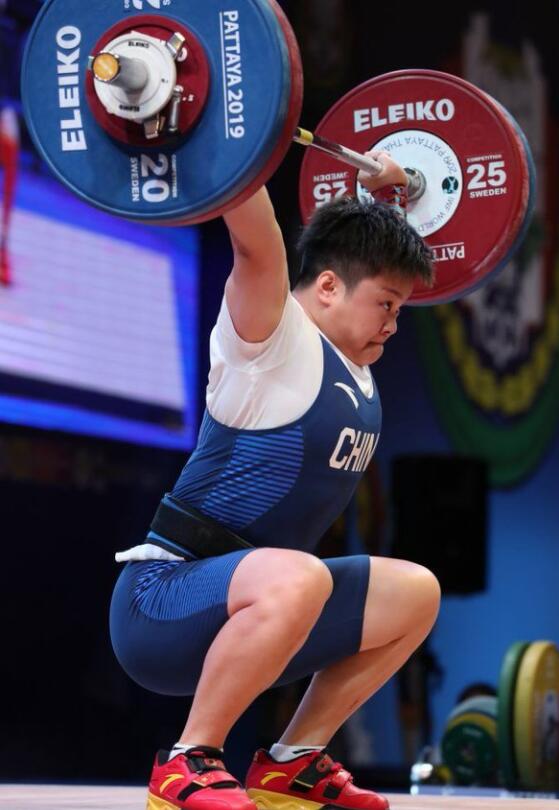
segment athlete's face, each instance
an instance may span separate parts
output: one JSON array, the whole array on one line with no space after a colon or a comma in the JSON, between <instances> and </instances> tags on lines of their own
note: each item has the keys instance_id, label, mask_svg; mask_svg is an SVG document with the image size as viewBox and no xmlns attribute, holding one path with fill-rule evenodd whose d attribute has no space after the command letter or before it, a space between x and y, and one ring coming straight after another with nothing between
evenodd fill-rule
<instances>
[{"instance_id":1,"label":"athlete's face","mask_svg":"<svg viewBox=\"0 0 559 810\"><path fill-rule=\"evenodd\" d=\"M412 280L391 273L363 279L349 292L342 281L333 273L326 271L318 280L321 295L328 305L325 309L325 333L349 359L361 366L373 364L383 355L385 342L397 332L397 319L401 308L411 294L414 285Z\"/></svg>"}]
</instances>

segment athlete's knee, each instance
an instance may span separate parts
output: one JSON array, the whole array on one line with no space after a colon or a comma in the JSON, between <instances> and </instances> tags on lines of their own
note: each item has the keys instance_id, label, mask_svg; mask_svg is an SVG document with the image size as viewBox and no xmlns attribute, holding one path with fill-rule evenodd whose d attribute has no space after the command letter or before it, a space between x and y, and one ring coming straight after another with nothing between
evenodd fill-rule
<instances>
[{"instance_id":1,"label":"athlete's knee","mask_svg":"<svg viewBox=\"0 0 559 810\"><path fill-rule=\"evenodd\" d=\"M302 552L297 552L297 556L290 561L291 575L291 588L294 598L301 600L304 606L310 601L322 607L332 594L333 588L333 580L329 569L321 560L313 555Z\"/></svg>"},{"instance_id":2,"label":"athlete's knee","mask_svg":"<svg viewBox=\"0 0 559 810\"><path fill-rule=\"evenodd\" d=\"M285 550L274 561L277 566L271 575L266 589L268 606L274 606L282 612L284 619L288 620L291 618L304 624L307 618L314 623L332 592L333 586L332 578L328 568L322 561L312 555L302 552Z\"/></svg>"},{"instance_id":3,"label":"athlete's knee","mask_svg":"<svg viewBox=\"0 0 559 810\"><path fill-rule=\"evenodd\" d=\"M440 604L441 591L437 579L430 570L421 565L407 561L376 557L371 560L371 576L366 606L364 626L364 641L367 649L380 646L403 636L420 633L424 635L430 631L437 617Z\"/></svg>"},{"instance_id":4,"label":"athlete's knee","mask_svg":"<svg viewBox=\"0 0 559 810\"><path fill-rule=\"evenodd\" d=\"M236 606L241 607L252 605L260 615L262 621L271 622L280 622L286 625L312 626L315 622L332 592L333 582L329 569L322 561L312 555L299 551L284 549L260 549L245 558L244 571L239 571L239 576L233 580L230 592L230 607L234 610Z\"/></svg>"},{"instance_id":5,"label":"athlete's knee","mask_svg":"<svg viewBox=\"0 0 559 810\"><path fill-rule=\"evenodd\" d=\"M410 577L411 591L414 597L414 602L419 616L424 617L426 624L433 624L439 612L441 597L441 589L437 577L427 568L418 564L411 564Z\"/></svg>"}]
</instances>

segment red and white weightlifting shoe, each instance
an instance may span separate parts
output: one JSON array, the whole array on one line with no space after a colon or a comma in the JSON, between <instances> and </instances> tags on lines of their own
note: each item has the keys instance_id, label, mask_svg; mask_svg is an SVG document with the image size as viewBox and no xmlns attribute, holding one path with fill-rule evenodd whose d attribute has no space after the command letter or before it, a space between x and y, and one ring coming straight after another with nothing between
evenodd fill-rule
<instances>
[{"instance_id":1,"label":"red and white weightlifting shoe","mask_svg":"<svg viewBox=\"0 0 559 810\"><path fill-rule=\"evenodd\" d=\"M358 788L353 785L353 777L340 763L334 762L328 754L318 751L308 753L287 762L279 762L273 759L267 751L259 750L255 755L246 779L247 793L257 806L263 810L386 810L389 806L388 800L382 796L371 791Z\"/></svg>"},{"instance_id":2,"label":"red and white weightlifting shoe","mask_svg":"<svg viewBox=\"0 0 559 810\"><path fill-rule=\"evenodd\" d=\"M227 772L221 758L223 753L217 749L206 747L198 747L190 750L185 754L181 753L169 760L169 751L159 751L156 757L149 785L147 810L256 810L255 806L237 780Z\"/></svg>"}]
</instances>

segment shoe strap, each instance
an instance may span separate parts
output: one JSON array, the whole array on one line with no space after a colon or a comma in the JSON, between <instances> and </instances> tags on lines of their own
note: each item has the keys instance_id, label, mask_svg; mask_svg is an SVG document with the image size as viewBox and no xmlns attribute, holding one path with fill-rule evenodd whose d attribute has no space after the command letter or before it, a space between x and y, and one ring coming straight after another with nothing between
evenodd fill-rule
<instances>
[{"instance_id":1,"label":"shoe strap","mask_svg":"<svg viewBox=\"0 0 559 810\"><path fill-rule=\"evenodd\" d=\"M191 784L196 785L200 788L213 787L222 787L226 786L235 787L239 785L238 781L230 774L224 770L217 771L210 771L198 774Z\"/></svg>"},{"instance_id":2,"label":"shoe strap","mask_svg":"<svg viewBox=\"0 0 559 810\"><path fill-rule=\"evenodd\" d=\"M309 764L296 775L291 783L291 787L300 792L309 792L334 769L334 762L328 754L320 752L316 755Z\"/></svg>"},{"instance_id":3,"label":"shoe strap","mask_svg":"<svg viewBox=\"0 0 559 810\"><path fill-rule=\"evenodd\" d=\"M207 772L216 771L226 772L225 766L222 760L222 753L219 749L215 749L203 747L197 747L186 752L184 755L187 766L191 772L202 774Z\"/></svg>"},{"instance_id":4,"label":"shoe strap","mask_svg":"<svg viewBox=\"0 0 559 810\"><path fill-rule=\"evenodd\" d=\"M188 797L197 792L208 789L241 788L240 783L230 774L224 770L214 771L211 770L204 773L198 773L195 779L177 795L177 799L181 802L185 802Z\"/></svg>"},{"instance_id":5,"label":"shoe strap","mask_svg":"<svg viewBox=\"0 0 559 810\"><path fill-rule=\"evenodd\" d=\"M328 783L325 789L325 796L328 798L337 798L347 783L353 781L353 777L340 763L334 762L328 754L323 753L318 755L306 768L299 772L295 778L291 782L290 787L300 792L309 792L322 780L328 777Z\"/></svg>"}]
</instances>

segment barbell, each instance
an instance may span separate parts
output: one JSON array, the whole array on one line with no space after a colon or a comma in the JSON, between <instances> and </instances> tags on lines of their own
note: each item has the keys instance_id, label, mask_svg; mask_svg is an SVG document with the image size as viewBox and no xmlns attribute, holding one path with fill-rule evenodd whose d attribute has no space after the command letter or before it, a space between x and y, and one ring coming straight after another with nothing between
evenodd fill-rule
<instances>
[{"instance_id":1,"label":"barbell","mask_svg":"<svg viewBox=\"0 0 559 810\"><path fill-rule=\"evenodd\" d=\"M527 141L513 118L490 96L457 76L429 70L402 70L372 79L347 94L328 112L313 133L298 127L303 97L303 74L297 41L285 15L275 0L102 0L47 0L32 26L23 60L22 95L29 130L38 150L56 176L80 198L112 214L137 221L163 225L192 225L220 216L250 197L277 169L294 140L307 146L300 178L300 207L305 222L317 207L346 194L368 195L357 182L359 168L375 174L382 166L362 154L372 149L386 150L405 168L410 180L408 219L434 250L438 277L433 289L417 284L409 302L419 304L443 303L462 296L484 283L508 262L522 240L529 223L535 190L535 173Z\"/></svg>"}]
</instances>

